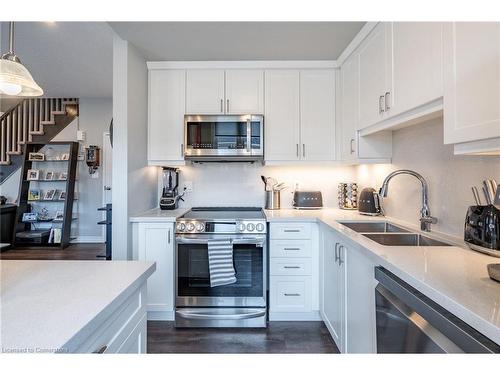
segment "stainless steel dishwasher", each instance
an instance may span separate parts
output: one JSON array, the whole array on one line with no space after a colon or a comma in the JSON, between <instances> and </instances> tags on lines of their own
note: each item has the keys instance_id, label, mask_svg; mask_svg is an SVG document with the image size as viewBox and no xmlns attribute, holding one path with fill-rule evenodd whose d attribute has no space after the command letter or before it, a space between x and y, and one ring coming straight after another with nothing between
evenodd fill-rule
<instances>
[{"instance_id":1,"label":"stainless steel dishwasher","mask_svg":"<svg viewBox=\"0 0 500 375\"><path fill-rule=\"evenodd\" d=\"M375 270L375 278L379 282L376 288L376 315L377 353L500 353L500 346L495 343L427 297L384 268L379 266Z\"/></svg>"}]
</instances>

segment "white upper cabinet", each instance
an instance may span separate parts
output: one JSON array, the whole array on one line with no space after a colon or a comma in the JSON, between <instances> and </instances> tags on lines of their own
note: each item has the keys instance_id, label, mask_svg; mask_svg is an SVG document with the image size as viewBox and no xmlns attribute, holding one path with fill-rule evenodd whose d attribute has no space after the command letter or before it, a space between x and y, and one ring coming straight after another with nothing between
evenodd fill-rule
<instances>
[{"instance_id":1,"label":"white upper cabinet","mask_svg":"<svg viewBox=\"0 0 500 375\"><path fill-rule=\"evenodd\" d=\"M444 54L444 140L445 144L454 143L459 143L500 137L500 23L496 22L468 23L445 23L443 36Z\"/></svg>"},{"instance_id":2,"label":"white upper cabinet","mask_svg":"<svg viewBox=\"0 0 500 375\"><path fill-rule=\"evenodd\" d=\"M357 158L357 144L356 140L357 136L358 120L358 108L359 66L359 61L356 53L344 62L340 70L341 82L341 127L342 131L341 142L341 152L342 160L351 161Z\"/></svg>"},{"instance_id":3,"label":"white upper cabinet","mask_svg":"<svg viewBox=\"0 0 500 375\"><path fill-rule=\"evenodd\" d=\"M183 148L185 100L185 70L151 70L149 73L149 103L148 126L148 159L150 164L161 164L165 161L183 161Z\"/></svg>"},{"instance_id":4,"label":"white upper cabinet","mask_svg":"<svg viewBox=\"0 0 500 375\"><path fill-rule=\"evenodd\" d=\"M194 69L187 70L186 79L186 114L224 114L225 112L224 70L218 69Z\"/></svg>"},{"instance_id":5,"label":"white upper cabinet","mask_svg":"<svg viewBox=\"0 0 500 375\"><path fill-rule=\"evenodd\" d=\"M430 102L443 96L442 51L442 23L436 22L393 22L392 27L392 68L393 90L390 95L390 111L386 114L392 116L409 110Z\"/></svg>"},{"instance_id":6,"label":"white upper cabinet","mask_svg":"<svg viewBox=\"0 0 500 375\"><path fill-rule=\"evenodd\" d=\"M379 23L367 38L361 45L358 52L359 58L359 121L358 128L362 129L381 121L384 117L384 113L390 106L390 96L392 81L390 74L390 42L391 38L390 31L390 25L386 23Z\"/></svg>"},{"instance_id":7,"label":"white upper cabinet","mask_svg":"<svg viewBox=\"0 0 500 375\"><path fill-rule=\"evenodd\" d=\"M323 161L335 160L335 71L330 69L320 70L313 69L300 71L300 112L301 156L302 160Z\"/></svg>"},{"instance_id":8,"label":"white upper cabinet","mask_svg":"<svg viewBox=\"0 0 500 375\"><path fill-rule=\"evenodd\" d=\"M299 108L299 70L267 70L265 76L265 160L272 161L299 160L300 127Z\"/></svg>"},{"instance_id":9,"label":"white upper cabinet","mask_svg":"<svg viewBox=\"0 0 500 375\"><path fill-rule=\"evenodd\" d=\"M251 69L235 69L233 70L226 70L225 75L225 95L226 99L225 104L225 110L227 114L264 114L264 74L263 70Z\"/></svg>"}]
</instances>

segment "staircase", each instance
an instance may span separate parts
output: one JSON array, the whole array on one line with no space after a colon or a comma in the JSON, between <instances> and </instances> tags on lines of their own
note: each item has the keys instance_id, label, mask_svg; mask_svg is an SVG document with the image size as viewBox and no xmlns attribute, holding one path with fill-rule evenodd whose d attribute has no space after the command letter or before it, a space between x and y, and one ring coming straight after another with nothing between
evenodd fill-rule
<instances>
[{"instance_id":1,"label":"staircase","mask_svg":"<svg viewBox=\"0 0 500 375\"><path fill-rule=\"evenodd\" d=\"M23 100L0 116L0 185L21 166L24 149L24 145L29 142L37 142L41 143L48 142L52 139L78 116L78 98L30 98Z\"/></svg>"}]
</instances>

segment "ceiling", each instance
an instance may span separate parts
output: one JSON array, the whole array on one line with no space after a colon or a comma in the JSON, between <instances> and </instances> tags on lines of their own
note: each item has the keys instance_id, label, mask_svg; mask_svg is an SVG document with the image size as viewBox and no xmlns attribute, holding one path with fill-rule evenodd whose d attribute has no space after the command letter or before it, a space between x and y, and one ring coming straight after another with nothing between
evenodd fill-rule
<instances>
[{"instance_id":1,"label":"ceiling","mask_svg":"<svg viewBox=\"0 0 500 375\"><path fill-rule=\"evenodd\" d=\"M106 22L15 22L15 41L14 50L20 58L22 63L27 67L36 81L45 91L44 96L67 97L112 97L112 56L113 32ZM2 44L2 53L6 52L8 36L8 23L3 21L1 30Z\"/></svg>"},{"instance_id":2,"label":"ceiling","mask_svg":"<svg viewBox=\"0 0 500 375\"><path fill-rule=\"evenodd\" d=\"M364 22L111 22L110 25L121 38L129 41L139 49L148 61L161 60L179 61L214 60L335 60L364 25Z\"/></svg>"}]
</instances>

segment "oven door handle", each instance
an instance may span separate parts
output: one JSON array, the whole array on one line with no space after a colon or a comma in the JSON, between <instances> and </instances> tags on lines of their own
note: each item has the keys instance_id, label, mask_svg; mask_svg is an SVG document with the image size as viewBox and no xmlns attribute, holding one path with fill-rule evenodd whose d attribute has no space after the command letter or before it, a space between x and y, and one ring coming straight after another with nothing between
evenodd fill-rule
<instances>
[{"instance_id":1,"label":"oven door handle","mask_svg":"<svg viewBox=\"0 0 500 375\"><path fill-rule=\"evenodd\" d=\"M198 312L188 311L181 311L177 310L176 314L185 319L198 320L218 320L222 319L227 320L242 320L256 318L260 317L265 316L266 312L265 310L261 310L244 313L234 314L214 314Z\"/></svg>"},{"instance_id":2,"label":"oven door handle","mask_svg":"<svg viewBox=\"0 0 500 375\"><path fill-rule=\"evenodd\" d=\"M250 244L255 245L258 247L264 247L265 239L257 237L245 237L243 238L237 238L231 239L232 244L236 245L243 244ZM191 238L180 237L176 237L176 242L179 244L208 244L209 239Z\"/></svg>"}]
</instances>

